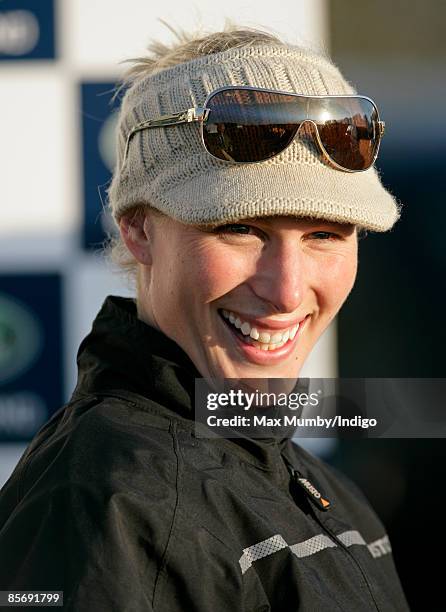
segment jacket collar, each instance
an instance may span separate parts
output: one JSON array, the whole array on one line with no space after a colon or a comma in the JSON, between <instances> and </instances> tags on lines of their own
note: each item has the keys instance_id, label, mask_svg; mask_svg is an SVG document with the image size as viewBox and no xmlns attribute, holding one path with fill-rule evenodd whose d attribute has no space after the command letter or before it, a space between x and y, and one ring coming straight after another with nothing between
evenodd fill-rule
<instances>
[{"instance_id":1,"label":"jacket collar","mask_svg":"<svg viewBox=\"0 0 446 612\"><path fill-rule=\"evenodd\" d=\"M193 396L194 378L200 376L193 363L182 349L171 339L155 328L138 319L135 299L109 295L105 300L93 323L92 330L81 343L77 354L78 378L75 393L87 394L104 393L112 391L127 391L147 397L163 405L167 404L182 417L193 418Z\"/></svg>"},{"instance_id":2,"label":"jacket collar","mask_svg":"<svg viewBox=\"0 0 446 612\"><path fill-rule=\"evenodd\" d=\"M163 333L137 318L136 300L118 296L107 296L93 323L92 330L84 339L80 345L77 356L78 372L78 380L73 396L91 394L136 394L157 402L165 411L167 417L173 413L186 421L189 428L194 417L194 408L195 378L202 378L200 373L183 349ZM279 440L272 438L255 439L243 436L230 440L236 444L227 446L238 450L246 460L266 470L277 470L277 459L281 451L290 441L286 439Z\"/></svg>"}]
</instances>

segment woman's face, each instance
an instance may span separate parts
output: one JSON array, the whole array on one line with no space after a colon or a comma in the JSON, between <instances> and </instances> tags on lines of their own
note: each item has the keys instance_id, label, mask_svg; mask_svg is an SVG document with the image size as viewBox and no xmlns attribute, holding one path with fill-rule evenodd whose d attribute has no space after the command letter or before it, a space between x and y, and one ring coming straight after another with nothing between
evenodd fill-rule
<instances>
[{"instance_id":1,"label":"woman's face","mask_svg":"<svg viewBox=\"0 0 446 612\"><path fill-rule=\"evenodd\" d=\"M203 377L220 378L296 378L304 362L319 337L337 313L353 286L357 268L357 235L353 225L288 217L267 217L219 226L215 229L184 225L170 218L143 224L145 229L150 226L146 249L150 249L150 265L141 265L140 288L138 304L140 318L158 328L177 343L189 356Z\"/></svg>"}]
</instances>

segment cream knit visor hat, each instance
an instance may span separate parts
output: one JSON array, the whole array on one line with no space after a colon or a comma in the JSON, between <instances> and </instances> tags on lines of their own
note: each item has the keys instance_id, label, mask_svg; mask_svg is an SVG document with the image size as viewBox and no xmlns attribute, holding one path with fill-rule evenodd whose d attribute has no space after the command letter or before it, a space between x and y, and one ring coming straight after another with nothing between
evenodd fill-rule
<instances>
[{"instance_id":1,"label":"cream knit visor hat","mask_svg":"<svg viewBox=\"0 0 446 612\"><path fill-rule=\"evenodd\" d=\"M122 102L118 132L118 160L109 192L109 201L114 219L118 222L123 213L134 205L145 203L186 224L221 224L258 216L283 215L318 218L332 221L352 223L375 231L388 231L399 217L398 204L381 183L374 167L362 172L350 173L335 169L324 162L317 144L308 145L297 136L289 147L277 156L264 162L249 164L229 164L213 158L203 147L198 123L188 123L175 126L141 130L131 137L125 166L121 169L128 133L140 122L202 105L210 92L227 85L246 85L310 95L357 93L344 79L337 68L326 59L299 48L276 46L257 46L236 48L199 58L139 79L127 91Z\"/></svg>"}]
</instances>

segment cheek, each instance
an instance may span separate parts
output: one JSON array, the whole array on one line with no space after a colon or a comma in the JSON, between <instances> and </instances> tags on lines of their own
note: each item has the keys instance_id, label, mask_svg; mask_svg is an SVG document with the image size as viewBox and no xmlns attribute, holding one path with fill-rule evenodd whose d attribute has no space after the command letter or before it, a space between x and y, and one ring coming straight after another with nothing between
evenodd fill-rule
<instances>
[{"instance_id":1,"label":"cheek","mask_svg":"<svg viewBox=\"0 0 446 612\"><path fill-rule=\"evenodd\" d=\"M348 296L355 282L357 270L357 259L356 252L346 256L332 256L319 267L319 277L321 280L319 283L319 293L322 304L330 311L330 317L334 316Z\"/></svg>"},{"instance_id":2,"label":"cheek","mask_svg":"<svg viewBox=\"0 0 446 612\"><path fill-rule=\"evenodd\" d=\"M245 281L247 276L247 268L243 258L238 258L233 256L229 256L227 250L223 248L213 248L211 249L205 249L195 254L193 262L194 285L197 287L202 302L207 303L211 302L223 296Z\"/></svg>"}]
</instances>

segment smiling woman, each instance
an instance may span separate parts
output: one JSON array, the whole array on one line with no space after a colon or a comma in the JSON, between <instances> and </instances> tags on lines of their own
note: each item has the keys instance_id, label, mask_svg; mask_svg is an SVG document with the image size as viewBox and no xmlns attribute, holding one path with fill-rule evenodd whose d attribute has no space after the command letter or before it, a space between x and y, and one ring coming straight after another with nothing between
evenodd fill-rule
<instances>
[{"instance_id":1,"label":"smiling woman","mask_svg":"<svg viewBox=\"0 0 446 612\"><path fill-rule=\"evenodd\" d=\"M138 263L138 314L140 319L169 336L187 353L204 378L296 378L303 363L318 338L336 314L352 288L356 274L357 256L357 237L354 225L286 216L259 217L236 223L202 227L184 224L169 217L151 216L150 212L122 217L120 224L123 240Z\"/></svg>"},{"instance_id":2,"label":"smiling woman","mask_svg":"<svg viewBox=\"0 0 446 612\"><path fill-rule=\"evenodd\" d=\"M346 299L355 283L359 232L389 230L399 216L398 205L381 184L374 166L384 128L375 102L355 92L329 59L255 30L231 28L202 38L184 35L171 47L154 44L148 57L137 60L126 79L117 132L118 161L109 192L110 208L120 236L110 243L109 253L135 281L134 299L108 295L78 353L79 379L70 401L38 433L0 494L0 589L63 591L65 609L80 611L117 610L177 612L375 610L408 611L384 527L362 494L349 480L292 442L286 435L257 438L248 432L230 437L198 436L195 425L196 381L292 380L293 388L305 359ZM279 418L267 419L274 428Z\"/></svg>"}]
</instances>

